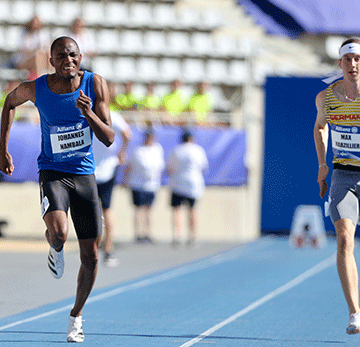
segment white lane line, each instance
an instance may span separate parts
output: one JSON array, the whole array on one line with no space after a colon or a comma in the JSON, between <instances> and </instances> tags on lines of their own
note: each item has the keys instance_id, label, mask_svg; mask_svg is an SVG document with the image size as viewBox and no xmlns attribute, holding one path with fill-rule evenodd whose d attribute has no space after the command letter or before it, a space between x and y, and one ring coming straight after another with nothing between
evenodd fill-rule
<instances>
[{"instance_id":1,"label":"white lane line","mask_svg":"<svg viewBox=\"0 0 360 347\"><path fill-rule=\"evenodd\" d=\"M286 292L300 284L309 278L334 265L336 261L336 253L331 256L308 270L287 283L283 285L247 306L247 307L243 309L226 319L207 330L202 333L197 337L181 345L180 347L188 347L192 346L206 337L207 337L216 331L229 324L251 311L255 310L255 309L271 300L277 296Z\"/></svg>"},{"instance_id":2,"label":"white lane line","mask_svg":"<svg viewBox=\"0 0 360 347\"><path fill-rule=\"evenodd\" d=\"M88 299L87 304L103 300L104 299L118 295L125 292L142 288L188 274L215 266L235 259L247 253L264 249L274 244L274 241L265 240L261 240L257 242L239 247L216 255L209 258L192 263L183 266L158 275L135 282L127 285L121 286L112 290L93 296ZM72 309L73 305L72 304L56 309L25 319L13 322L3 326L0 326L0 331L7 329L53 315Z\"/></svg>"}]
</instances>

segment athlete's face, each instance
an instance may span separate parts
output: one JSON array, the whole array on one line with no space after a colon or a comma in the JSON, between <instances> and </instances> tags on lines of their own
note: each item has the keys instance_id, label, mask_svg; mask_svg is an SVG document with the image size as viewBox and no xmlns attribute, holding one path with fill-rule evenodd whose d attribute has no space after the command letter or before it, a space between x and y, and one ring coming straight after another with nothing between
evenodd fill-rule
<instances>
[{"instance_id":1,"label":"athlete's face","mask_svg":"<svg viewBox=\"0 0 360 347\"><path fill-rule=\"evenodd\" d=\"M66 79L71 79L77 76L77 74L80 68L81 58L82 57L77 46L73 40L69 39L64 39L57 44L52 51L50 61L55 70L57 74Z\"/></svg>"},{"instance_id":2,"label":"athlete's face","mask_svg":"<svg viewBox=\"0 0 360 347\"><path fill-rule=\"evenodd\" d=\"M360 54L352 53L346 53L339 61L339 66L343 71L345 77L346 75L348 79L355 80L360 79Z\"/></svg>"}]
</instances>

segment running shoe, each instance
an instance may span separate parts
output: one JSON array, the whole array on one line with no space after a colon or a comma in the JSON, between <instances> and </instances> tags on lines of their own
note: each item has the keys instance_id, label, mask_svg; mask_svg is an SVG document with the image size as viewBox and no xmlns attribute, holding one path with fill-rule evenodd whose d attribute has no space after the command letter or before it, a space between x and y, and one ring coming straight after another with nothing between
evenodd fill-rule
<instances>
[{"instance_id":1,"label":"running shoe","mask_svg":"<svg viewBox=\"0 0 360 347\"><path fill-rule=\"evenodd\" d=\"M138 243L144 243L145 241L144 237L138 236L135 238L135 242Z\"/></svg>"},{"instance_id":2,"label":"running shoe","mask_svg":"<svg viewBox=\"0 0 360 347\"><path fill-rule=\"evenodd\" d=\"M171 245L172 248L176 249L180 247L181 243L179 240L175 239L173 239L170 245Z\"/></svg>"},{"instance_id":3,"label":"running shoe","mask_svg":"<svg viewBox=\"0 0 360 347\"><path fill-rule=\"evenodd\" d=\"M354 314L350 314L349 325L348 325L346 330L347 334L355 334L360 333L360 313L356 313Z\"/></svg>"},{"instance_id":4,"label":"running shoe","mask_svg":"<svg viewBox=\"0 0 360 347\"><path fill-rule=\"evenodd\" d=\"M85 337L83 332L82 325L82 316L75 317L69 316L69 326L67 336L67 342L75 342L79 343L83 342Z\"/></svg>"},{"instance_id":5,"label":"running shoe","mask_svg":"<svg viewBox=\"0 0 360 347\"><path fill-rule=\"evenodd\" d=\"M59 252L57 252L54 248L50 247L48 258L48 266L51 271L51 274L57 279L61 278L63 274L64 270L64 258L63 249Z\"/></svg>"},{"instance_id":6,"label":"running shoe","mask_svg":"<svg viewBox=\"0 0 360 347\"><path fill-rule=\"evenodd\" d=\"M199 244L194 240L196 239L190 238L186 243L187 247L195 249L198 249L199 248Z\"/></svg>"},{"instance_id":7,"label":"running shoe","mask_svg":"<svg viewBox=\"0 0 360 347\"><path fill-rule=\"evenodd\" d=\"M104 255L104 265L108 267L117 267L119 264L119 260L111 254L108 253Z\"/></svg>"},{"instance_id":8,"label":"running shoe","mask_svg":"<svg viewBox=\"0 0 360 347\"><path fill-rule=\"evenodd\" d=\"M144 236L143 241L146 243L151 244L155 244L155 241L149 236Z\"/></svg>"}]
</instances>

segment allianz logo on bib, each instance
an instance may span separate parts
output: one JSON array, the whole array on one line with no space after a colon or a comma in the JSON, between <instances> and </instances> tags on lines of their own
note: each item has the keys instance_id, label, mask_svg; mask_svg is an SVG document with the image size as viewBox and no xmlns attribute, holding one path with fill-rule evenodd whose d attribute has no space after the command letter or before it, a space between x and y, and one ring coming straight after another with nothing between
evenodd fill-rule
<instances>
[{"instance_id":1,"label":"allianz logo on bib","mask_svg":"<svg viewBox=\"0 0 360 347\"><path fill-rule=\"evenodd\" d=\"M350 132L354 134L358 133L359 132L359 128L354 126L353 127L349 127L335 126L335 130L341 132L345 132L350 133Z\"/></svg>"},{"instance_id":2,"label":"allianz logo on bib","mask_svg":"<svg viewBox=\"0 0 360 347\"><path fill-rule=\"evenodd\" d=\"M62 127L58 126L57 128L57 132L64 132L69 131L80 130L83 126L84 125L80 122L74 125L68 126L60 126Z\"/></svg>"},{"instance_id":3,"label":"allianz logo on bib","mask_svg":"<svg viewBox=\"0 0 360 347\"><path fill-rule=\"evenodd\" d=\"M75 126L60 126L62 127L57 127L57 132L60 132L71 131L75 130Z\"/></svg>"},{"instance_id":4,"label":"allianz logo on bib","mask_svg":"<svg viewBox=\"0 0 360 347\"><path fill-rule=\"evenodd\" d=\"M345 127L337 126L335 128L336 131L347 132L352 132L352 129L348 128L350 127Z\"/></svg>"}]
</instances>

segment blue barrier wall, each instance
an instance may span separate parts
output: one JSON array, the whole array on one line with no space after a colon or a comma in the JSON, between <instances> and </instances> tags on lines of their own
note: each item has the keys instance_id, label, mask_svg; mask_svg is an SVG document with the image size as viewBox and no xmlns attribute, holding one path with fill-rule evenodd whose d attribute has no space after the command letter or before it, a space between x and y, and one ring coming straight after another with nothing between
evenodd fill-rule
<instances>
[{"instance_id":1,"label":"blue barrier wall","mask_svg":"<svg viewBox=\"0 0 360 347\"><path fill-rule=\"evenodd\" d=\"M199 145L203 146L207 154L209 162L209 168L205 175L205 182L207 186L240 186L246 184L247 180L247 169L245 165L246 141L246 134L244 130L222 129L214 129L194 128L192 132L196 141ZM37 164L37 160L40 150L40 127L22 123L14 123L11 132L9 143L9 150L14 162L15 170L12 176L2 175L2 180L8 182L38 181ZM172 148L179 143L182 132L181 128L171 127L156 127L155 130L158 142L164 147L165 159L168 157ZM133 136L130 142L128 150L128 155L130 155L134 147L142 143L144 129L137 127L132 127ZM119 168L117 178L118 183L121 182L124 168ZM166 184L168 177L164 174L162 178L162 184Z\"/></svg>"},{"instance_id":2,"label":"blue barrier wall","mask_svg":"<svg viewBox=\"0 0 360 347\"><path fill-rule=\"evenodd\" d=\"M326 88L326 84L317 78L291 78L269 77L265 86L266 101L265 110L265 133L264 166L262 206L262 233L289 233L295 208L302 204L312 204L319 205L323 208L324 200L319 197L319 187L317 181L318 165L313 136L313 131L316 115L315 98L318 92ZM324 218L326 230L335 230L329 218ZM328 164L331 164L331 150L328 154ZM328 185L330 185L331 171L328 178Z\"/></svg>"}]
</instances>

